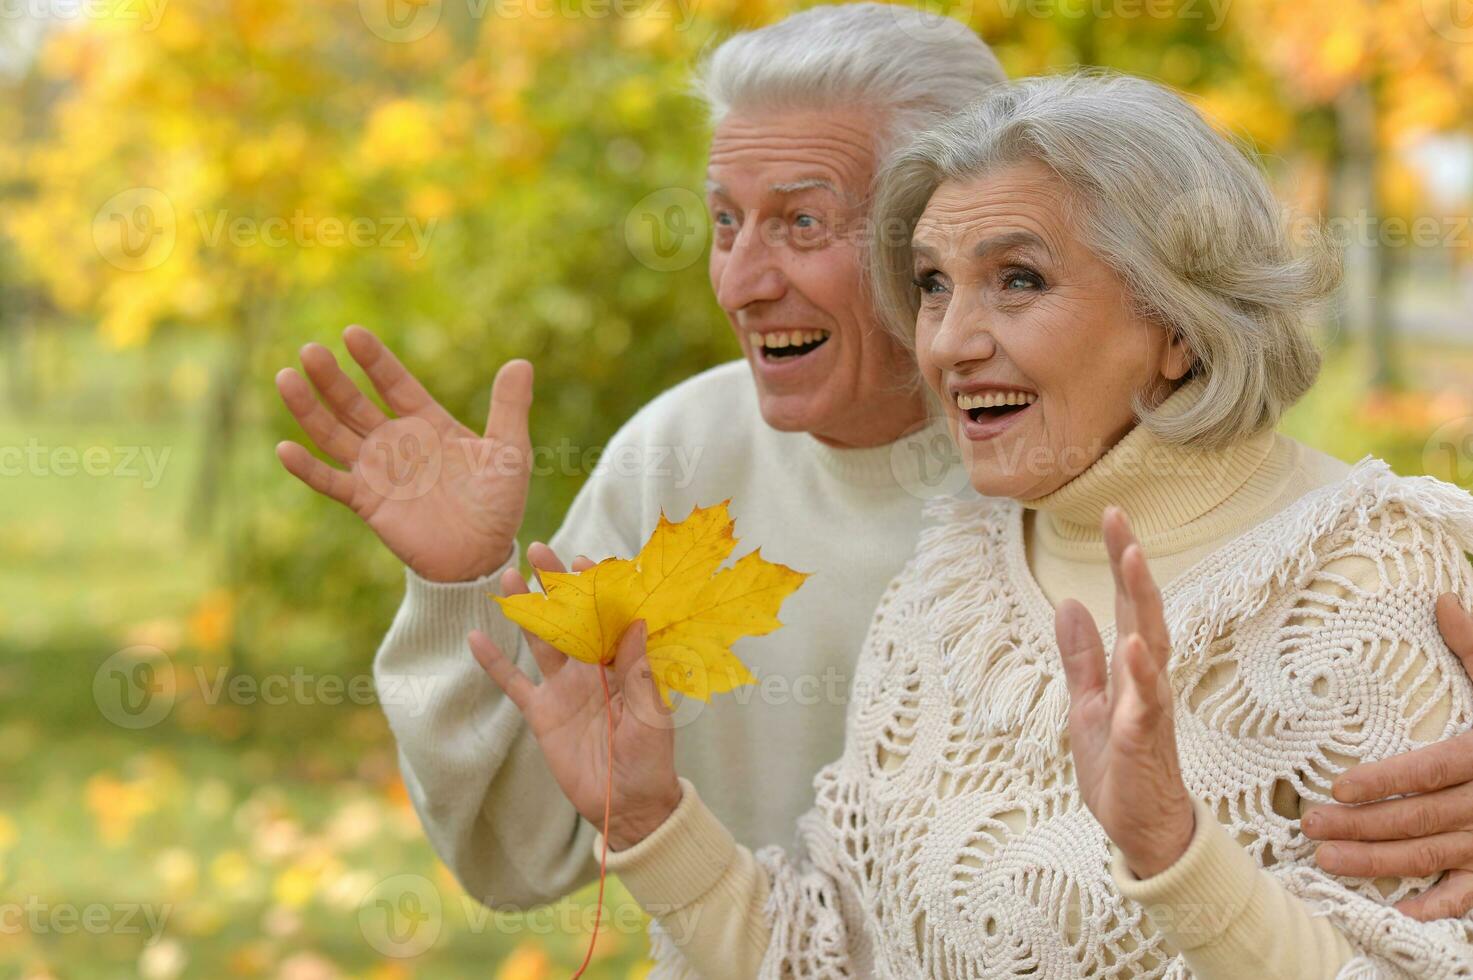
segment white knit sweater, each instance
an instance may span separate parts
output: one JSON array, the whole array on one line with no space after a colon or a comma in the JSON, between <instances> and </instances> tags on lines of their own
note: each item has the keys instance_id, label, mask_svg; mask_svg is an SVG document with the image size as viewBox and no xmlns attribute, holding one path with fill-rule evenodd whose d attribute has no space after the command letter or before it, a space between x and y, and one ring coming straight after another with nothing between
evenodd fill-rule
<instances>
[{"instance_id":1,"label":"white knit sweater","mask_svg":"<svg viewBox=\"0 0 1473 980\"><path fill-rule=\"evenodd\" d=\"M1053 609L1027 567L1023 508L1011 501L936 502L916 555L882 597L859 660L842 756L818 772L816 806L800 820L796 852L764 847L755 857L728 844L692 789L667 824L613 862L637 897L666 907L656 930L656 956L665 975L743 976L736 963L756 949L762 977L1182 977L1191 975L1295 977L1295 957L1354 976L1473 977L1473 927L1467 919L1420 924L1389 907L1430 882L1340 880L1319 871L1297 821L1302 804L1328 800L1331 779L1355 763L1387 757L1465 731L1473 721L1473 686L1437 634L1433 602L1442 591L1472 592L1473 497L1429 478L1403 479L1369 458L1343 479L1310 493L1197 562L1163 589L1174 648L1170 669L1183 774L1198 803L1198 830L1186 856L1157 878L1134 882L1078 796L1066 734L1069 701L1053 634ZM1289 919L1314 914L1322 950L1267 952Z\"/></svg>"}]
</instances>

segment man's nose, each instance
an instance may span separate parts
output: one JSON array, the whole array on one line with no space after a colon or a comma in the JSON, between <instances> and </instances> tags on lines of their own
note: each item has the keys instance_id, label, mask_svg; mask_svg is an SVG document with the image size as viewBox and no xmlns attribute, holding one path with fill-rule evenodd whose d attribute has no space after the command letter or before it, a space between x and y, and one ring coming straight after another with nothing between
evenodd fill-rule
<instances>
[{"instance_id":1,"label":"man's nose","mask_svg":"<svg viewBox=\"0 0 1473 980\"><path fill-rule=\"evenodd\" d=\"M761 222L752 221L740 228L721 271L716 291L719 305L727 311L737 311L757 302L779 300L786 292L787 280L782 268L782 259L785 252L780 241L769 231L764 231Z\"/></svg>"}]
</instances>

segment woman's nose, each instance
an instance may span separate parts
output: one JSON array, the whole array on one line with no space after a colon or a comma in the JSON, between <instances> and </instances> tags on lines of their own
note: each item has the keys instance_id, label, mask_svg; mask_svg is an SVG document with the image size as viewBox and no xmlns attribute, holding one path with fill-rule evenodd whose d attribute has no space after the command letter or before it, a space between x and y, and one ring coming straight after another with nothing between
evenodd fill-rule
<instances>
[{"instance_id":1,"label":"woman's nose","mask_svg":"<svg viewBox=\"0 0 1473 980\"><path fill-rule=\"evenodd\" d=\"M997 352L996 339L987 321L985 311L958 298L949 305L938 328L930 339L930 361L944 368L952 368L969 362L990 360Z\"/></svg>"}]
</instances>

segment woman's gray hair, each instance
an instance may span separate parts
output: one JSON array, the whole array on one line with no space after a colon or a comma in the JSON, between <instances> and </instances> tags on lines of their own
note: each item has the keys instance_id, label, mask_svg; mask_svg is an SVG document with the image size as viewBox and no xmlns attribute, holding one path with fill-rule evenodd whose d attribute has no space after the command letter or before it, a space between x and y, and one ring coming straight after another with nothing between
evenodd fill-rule
<instances>
[{"instance_id":1,"label":"woman's gray hair","mask_svg":"<svg viewBox=\"0 0 1473 980\"><path fill-rule=\"evenodd\" d=\"M1260 170L1243 149L1216 132L1178 94L1142 79L1097 71L1021 80L993 88L980 100L897 151L877 180L870 267L879 312L888 327L912 347L919 297L915 285L910 236L934 191L942 182L970 179L1029 160L1049 167L1066 187L1081 238L1119 275L1141 312L1182 338L1194 357L1192 375L1205 378L1204 394L1187 412L1166 419L1139 402L1135 407L1142 424L1169 443L1219 449L1271 427L1312 386L1322 362L1307 320L1339 282L1339 261L1318 233L1296 249L1283 213Z\"/></svg>"},{"instance_id":2,"label":"woman's gray hair","mask_svg":"<svg viewBox=\"0 0 1473 980\"><path fill-rule=\"evenodd\" d=\"M875 144L878 158L913 134L975 100L987 86L1007 78L993 51L968 27L957 21L927 12L889 4L857 3L813 7L768 26L734 35L715 48L697 70L693 91L706 102L714 126L733 110L751 111L863 107L877 110L883 122Z\"/></svg>"}]
</instances>

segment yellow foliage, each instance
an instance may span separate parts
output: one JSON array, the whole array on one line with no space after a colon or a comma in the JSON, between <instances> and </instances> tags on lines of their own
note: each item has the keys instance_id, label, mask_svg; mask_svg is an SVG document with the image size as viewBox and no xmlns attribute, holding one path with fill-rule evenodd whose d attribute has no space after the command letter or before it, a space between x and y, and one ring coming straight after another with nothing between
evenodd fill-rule
<instances>
[{"instance_id":1,"label":"yellow foliage","mask_svg":"<svg viewBox=\"0 0 1473 980\"><path fill-rule=\"evenodd\" d=\"M378 106L369 118L361 146L362 157L372 165L380 167L421 166L435 159L441 152L438 127L427 106L416 100L400 98L391 100Z\"/></svg>"},{"instance_id":2,"label":"yellow foliage","mask_svg":"<svg viewBox=\"0 0 1473 980\"><path fill-rule=\"evenodd\" d=\"M611 663L624 630L637 619L644 619L648 631L647 656L662 696L669 705L671 690L704 700L755 680L729 649L742 636L767 634L782 625L776 615L784 599L801 585L808 575L761 558L759 550L747 554L726 570L717 571L736 546L732 522L725 502L709 508L695 508L683 522L671 523L662 512L658 526L634 560L610 558L580 573L541 573L545 594L529 593L508 598L494 597L510 619L572 657L589 663Z\"/></svg>"},{"instance_id":3,"label":"yellow foliage","mask_svg":"<svg viewBox=\"0 0 1473 980\"><path fill-rule=\"evenodd\" d=\"M235 598L229 590L215 588L204 596L188 620L187 628L192 643L200 650L209 653L217 653L223 650L232 635L235 610Z\"/></svg>"},{"instance_id":4,"label":"yellow foliage","mask_svg":"<svg viewBox=\"0 0 1473 980\"><path fill-rule=\"evenodd\" d=\"M502 963L495 974L495 980L545 980L552 975L550 958L541 945L535 942L525 942L516 947L513 951Z\"/></svg>"},{"instance_id":5,"label":"yellow foliage","mask_svg":"<svg viewBox=\"0 0 1473 980\"><path fill-rule=\"evenodd\" d=\"M128 841L138 818L154 810L159 802L143 781L125 782L107 773L99 773L88 779L85 790L85 800L95 819L100 839L111 847Z\"/></svg>"}]
</instances>

